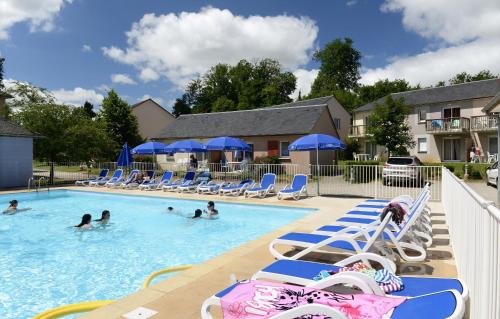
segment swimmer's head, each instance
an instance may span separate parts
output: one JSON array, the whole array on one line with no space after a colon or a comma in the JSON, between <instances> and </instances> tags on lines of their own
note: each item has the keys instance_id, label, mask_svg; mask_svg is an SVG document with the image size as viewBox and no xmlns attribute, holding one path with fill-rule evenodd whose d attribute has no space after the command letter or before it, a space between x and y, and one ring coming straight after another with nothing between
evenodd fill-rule
<instances>
[{"instance_id":1,"label":"swimmer's head","mask_svg":"<svg viewBox=\"0 0 500 319\"><path fill-rule=\"evenodd\" d=\"M169 207L166 209L170 212L174 210L174 208L173 207Z\"/></svg>"},{"instance_id":2,"label":"swimmer's head","mask_svg":"<svg viewBox=\"0 0 500 319\"><path fill-rule=\"evenodd\" d=\"M209 201L207 204L207 207L210 209L215 207L215 203L213 201Z\"/></svg>"},{"instance_id":3,"label":"swimmer's head","mask_svg":"<svg viewBox=\"0 0 500 319\"><path fill-rule=\"evenodd\" d=\"M110 219L110 212L109 210L105 210L102 212L101 219Z\"/></svg>"},{"instance_id":4,"label":"swimmer's head","mask_svg":"<svg viewBox=\"0 0 500 319\"><path fill-rule=\"evenodd\" d=\"M90 214L87 213L82 216L82 220L81 223L76 226L77 227L81 227L85 225L90 224L92 218Z\"/></svg>"},{"instance_id":5,"label":"swimmer's head","mask_svg":"<svg viewBox=\"0 0 500 319\"><path fill-rule=\"evenodd\" d=\"M200 209L196 209L195 212L194 216L191 218L200 218L202 214L202 210Z\"/></svg>"},{"instance_id":6,"label":"swimmer's head","mask_svg":"<svg viewBox=\"0 0 500 319\"><path fill-rule=\"evenodd\" d=\"M18 201L16 200L12 200L9 202L10 206L17 207L18 203Z\"/></svg>"}]
</instances>

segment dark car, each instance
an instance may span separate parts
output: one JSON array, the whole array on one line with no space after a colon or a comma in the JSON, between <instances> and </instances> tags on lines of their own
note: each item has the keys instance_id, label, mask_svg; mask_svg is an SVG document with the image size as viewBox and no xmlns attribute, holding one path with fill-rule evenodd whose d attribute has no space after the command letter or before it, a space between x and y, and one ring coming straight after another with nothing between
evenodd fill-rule
<instances>
[{"instance_id":1,"label":"dark car","mask_svg":"<svg viewBox=\"0 0 500 319\"><path fill-rule=\"evenodd\" d=\"M420 186L424 185L424 180L422 172L419 166L423 166L422 162L415 156L393 156L388 159L384 166L382 173L382 177L383 185L394 184L398 184Z\"/></svg>"}]
</instances>

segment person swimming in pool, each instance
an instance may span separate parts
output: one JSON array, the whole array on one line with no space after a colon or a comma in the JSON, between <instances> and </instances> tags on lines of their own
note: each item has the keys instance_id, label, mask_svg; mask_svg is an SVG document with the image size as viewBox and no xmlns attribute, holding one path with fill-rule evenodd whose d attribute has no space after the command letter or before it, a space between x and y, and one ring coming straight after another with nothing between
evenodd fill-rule
<instances>
[{"instance_id":1,"label":"person swimming in pool","mask_svg":"<svg viewBox=\"0 0 500 319\"><path fill-rule=\"evenodd\" d=\"M218 217L219 215L218 211L219 210L215 209L215 204L213 201L209 201L207 204L207 207L208 211L206 210L204 210L204 213L206 213L208 218L213 219Z\"/></svg>"},{"instance_id":2,"label":"person swimming in pool","mask_svg":"<svg viewBox=\"0 0 500 319\"><path fill-rule=\"evenodd\" d=\"M18 208L18 201L14 199L9 202L9 207L2 212L4 214L11 215L19 212L31 210L31 208L21 208L23 209Z\"/></svg>"},{"instance_id":3,"label":"person swimming in pool","mask_svg":"<svg viewBox=\"0 0 500 319\"><path fill-rule=\"evenodd\" d=\"M202 218L202 210L200 209L196 209L195 212L194 216L190 218L194 219L201 218Z\"/></svg>"},{"instance_id":4,"label":"person swimming in pool","mask_svg":"<svg viewBox=\"0 0 500 319\"><path fill-rule=\"evenodd\" d=\"M97 222L101 225L105 225L109 222L110 218L110 211L108 210L104 210L102 213L101 217L102 218L94 220Z\"/></svg>"},{"instance_id":5,"label":"person swimming in pool","mask_svg":"<svg viewBox=\"0 0 500 319\"><path fill-rule=\"evenodd\" d=\"M82 220L80 224L74 226L75 228L84 229L91 229L92 227L91 223L92 217L91 215L87 213L82 216Z\"/></svg>"},{"instance_id":6,"label":"person swimming in pool","mask_svg":"<svg viewBox=\"0 0 500 319\"><path fill-rule=\"evenodd\" d=\"M174 213L175 212L173 207L169 206L167 209L167 213Z\"/></svg>"}]
</instances>

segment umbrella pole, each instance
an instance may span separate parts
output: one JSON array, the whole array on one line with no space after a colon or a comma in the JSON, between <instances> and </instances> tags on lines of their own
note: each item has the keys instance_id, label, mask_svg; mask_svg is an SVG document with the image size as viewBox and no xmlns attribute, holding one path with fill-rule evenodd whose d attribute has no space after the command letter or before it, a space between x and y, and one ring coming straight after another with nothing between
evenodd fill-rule
<instances>
[{"instance_id":1,"label":"umbrella pole","mask_svg":"<svg viewBox=\"0 0 500 319\"><path fill-rule=\"evenodd\" d=\"M319 164L319 148L317 145L316 153L317 171L317 193L319 197L320 195L320 182L319 177L320 179Z\"/></svg>"}]
</instances>

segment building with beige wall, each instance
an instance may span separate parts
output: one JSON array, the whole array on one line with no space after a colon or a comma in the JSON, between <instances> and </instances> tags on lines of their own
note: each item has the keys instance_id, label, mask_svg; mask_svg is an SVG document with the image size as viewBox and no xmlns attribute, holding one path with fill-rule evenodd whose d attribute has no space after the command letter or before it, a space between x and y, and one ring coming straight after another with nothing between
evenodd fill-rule
<instances>
[{"instance_id":1,"label":"building with beige wall","mask_svg":"<svg viewBox=\"0 0 500 319\"><path fill-rule=\"evenodd\" d=\"M148 140L155 137L159 135L161 131L165 128L165 126L171 123L175 120L174 116L160 105L151 99L147 99L136 104L132 105L132 112L136 117L138 121L139 127L139 132L142 137Z\"/></svg>"},{"instance_id":2,"label":"building with beige wall","mask_svg":"<svg viewBox=\"0 0 500 319\"><path fill-rule=\"evenodd\" d=\"M315 133L321 133L343 138L341 131L347 136L349 128L350 116L332 97L322 98L250 110L182 115L164 129L156 138L166 143L186 139L195 139L203 142L211 138L222 136L231 136L241 138L252 147L252 151L244 153L250 162L259 157L279 157L284 163L307 164L316 163L316 152L288 152L288 145L304 135ZM332 164L334 159L334 152L320 152L320 164ZM211 151L210 162L219 162L223 155ZM229 161L234 157L242 157L243 154L224 154ZM340 123L341 130L337 129L336 123Z\"/></svg>"},{"instance_id":3,"label":"building with beige wall","mask_svg":"<svg viewBox=\"0 0 500 319\"><path fill-rule=\"evenodd\" d=\"M391 94L394 99L403 98L406 104L411 105L411 112L408 119L416 145L413 149L409 150L410 154L418 156L423 162L470 161L469 153L473 147L478 148L484 161L486 161L488 154L498 154L496 131L497 133L497 117L487 114L482 110L500 91L500 79L492 79L449 86L430 88ZM353 114L353 123L349 136L359 139L362 153L370 154L372 157L376 154L382 155L384 151L383 147L375 145L370 141L370 137L366 130L370 115L376 104L384 102L385 97L367 104L356 109Z\"/></svg>"}]
</instances>

